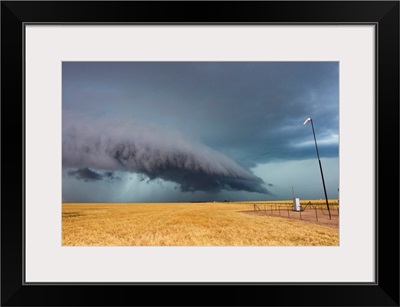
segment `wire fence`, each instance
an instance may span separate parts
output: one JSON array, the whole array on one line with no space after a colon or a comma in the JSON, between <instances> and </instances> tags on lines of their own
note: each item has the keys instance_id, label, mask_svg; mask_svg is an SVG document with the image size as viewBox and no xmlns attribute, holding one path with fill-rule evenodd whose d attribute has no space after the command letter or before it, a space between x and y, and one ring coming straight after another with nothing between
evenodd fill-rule
<instances>
[{"instance_id":1,"label":"wire fence","mask_svg":"<svg viewBox=\"0 0 400 307\"><path fill-rule=\"evenodd\" d=\"M329 211L325 201L317 202L306 201L308 202L300 202L300 208L296 210L292 202L268 202L264 203L260 202L254 203L247 202L251 209L247 212L252 214L274 216L295 219L331 225L338 225L339 213L339 205L338 201L328 202L329 206Z\"/></svg>"}]
</instances>

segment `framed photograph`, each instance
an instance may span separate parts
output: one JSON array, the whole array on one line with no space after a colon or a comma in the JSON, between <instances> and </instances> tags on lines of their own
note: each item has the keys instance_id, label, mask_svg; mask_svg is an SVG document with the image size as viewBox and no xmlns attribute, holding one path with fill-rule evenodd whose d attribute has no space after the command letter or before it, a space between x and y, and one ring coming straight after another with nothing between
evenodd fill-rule
<instances>
[{"instance_id":1,"label":"framed photograph","mask_svg":"<svg viewBox=\"0 0 400 307\"><path fill-rule=\"evenodd\" d=\"M171 305L310 306L399 306L399 1L329 1L183 2L125 1L119 2L3 1L1 5L2 173L1 218L1 304L5 306L167 306Z\"/></svg>"}]
</instances>

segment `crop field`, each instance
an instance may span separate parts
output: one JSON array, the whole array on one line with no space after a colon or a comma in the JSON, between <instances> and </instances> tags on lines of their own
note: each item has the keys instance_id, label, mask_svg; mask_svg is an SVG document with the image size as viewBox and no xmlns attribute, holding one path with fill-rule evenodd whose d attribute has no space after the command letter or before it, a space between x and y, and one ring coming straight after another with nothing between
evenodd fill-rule
<instances>
[{"instance_id":1,"label":"crop field","mask_svg":"<svg viewBox=\"0 0 400 307\"><path fill-rule=\"evenodd\" d=\"M277 202L255 202L250 203L218 202L216 203L124 203L62 203L62 246L69 246L337 246L339 242L339 234L338 227L317 222L308 222L282 216L263 214L252 214L255 203L260 207L274 204L277 211Z\"/></svg>"}]
</instances>

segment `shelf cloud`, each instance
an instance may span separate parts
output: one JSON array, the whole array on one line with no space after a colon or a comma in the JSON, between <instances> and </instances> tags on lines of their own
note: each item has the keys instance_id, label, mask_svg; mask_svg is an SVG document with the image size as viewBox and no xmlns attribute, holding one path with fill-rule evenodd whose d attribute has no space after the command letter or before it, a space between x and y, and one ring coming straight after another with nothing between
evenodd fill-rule
<instances>
[{"instance_id":1,"label":"shelf cloud","mask_svg":"<svg viewBox=\"0 0 400 307\"><path fill-rule=\"evenodd\" d=\"M176 183L182 192L197 191L218 192L222 190L231 190L255 192L266 194L270 192L264 187L264 181L236 162L231 158L204 145L187 139L181 133L162 130L154 127L148 127L142 123L139 124L133 121L127 121L106 119L93 121L77 116L70 115L63 128L62 157L63 167L70 169L67 175L86 181L113 180L113 172L118 171L130 172L145 175L150 181L160 179Z\"/></svg>"}]
</instances>

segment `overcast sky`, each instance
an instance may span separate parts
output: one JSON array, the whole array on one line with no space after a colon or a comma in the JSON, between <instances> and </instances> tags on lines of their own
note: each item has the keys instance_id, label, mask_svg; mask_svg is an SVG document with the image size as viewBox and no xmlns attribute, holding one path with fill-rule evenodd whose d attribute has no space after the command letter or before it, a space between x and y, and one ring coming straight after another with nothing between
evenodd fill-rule
<instances>
[{"instance_id":1,"label":"overcast sky","mask_svg":"<svg viewBox=\"0 0 400 307\"><path fill-rule=\"evenodd\" d=\"M302 123L310 116L313 120L327 190L328 198L338 198L339 176L338 142L339 107L338 96L339 62L63 62L62 69L62 196L64 202L152 202L292 199L292 188L299 199L323 199L324 194L311 125Z\"/></svg>"}]
</instances>

